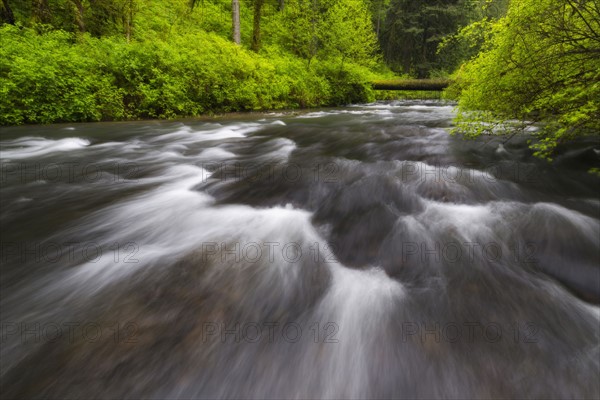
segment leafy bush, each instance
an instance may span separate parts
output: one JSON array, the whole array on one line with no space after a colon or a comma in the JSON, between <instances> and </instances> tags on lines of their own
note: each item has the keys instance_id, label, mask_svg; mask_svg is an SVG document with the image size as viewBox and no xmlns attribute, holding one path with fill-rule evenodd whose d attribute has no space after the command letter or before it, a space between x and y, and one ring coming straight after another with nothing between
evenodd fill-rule
<instances>
[{"instance_id":1,"label":"leafy bush","mask_svg":"<svg viewBox=\"0 0 600 400\"><path fill-rule=\"evenodd\" d=\"M84 46L74 44L73 35L62 31L53 31L40 35L29 29L21 29L10 26L0 27L0 39L4 45L0 49L0 124L45 123L60 121L98 121L104 116L111 118L122 118L122 110L119 106L119 90L112 85L110 77L98 73L97 59L85 55Z\"/></svg>"},{"instance_id":2,"label":"leafy bush","mask_svg":"<svg viewBox=\"0 0 600 400\"><path fill-rule=\"evenodd\" d=\"M542 128L538 134L538 141L533 145L537 155L549 158L557 145L578 135L591 133L596 134L600 131L600 43L598 35L600 31L600 18L592 2L575 2L560 0L516 0L511 2L507 16L491 24L477 24L476 28L484 27L482 35L485 39L483 51L458 72L454 91L459 97L459 129L468 135L475 136L495 128L498 121L515 120L538 122ZM465 32L471 34L472 29Z\"/></svg>"},{"instance_id":3,"label":"leafy bush","mask_svg":"<svg viewBox=\"0 0 600 400\"><path fill-rule=\"evenodd\" d=\"M0 26L0 38L3 44L0 50L0 125L40 123L196 116L203 113L326 106L368 101L374 98L369 82L375 76L369 68L380 67L375 56L376 42L367 10L362 0L324 2L319 10L299 13L301 3L287 2L285 12L276 11L274 3L265 6L271 16L265 19L265 42L260 54L233 43L229 40L230 19L230 2L222 0L204 4L191 11L188 0L168 0L161 2L136 0L135 22L124 35L119 33L112 16L119 16L119 10L110 6L118 0L111 0L102 8L87 8L84 15L88 31L84 32L73 21L74 16L63 10L61 0L51 0L49 15L32 15L33 20L48 17L48 24L32 23ZM309 24L322 13L316 32L305 32L300 41L284 43L303 24L293 19L299 15ZM242 4L242 26L249 26L252 21L248 4ZM17 9L19 16L34 12L32 7ZM248 28L241 38L249 43ZM335 26L339 34L333 34L329 25ZM308 47L318 45L314 52Z\"/></svg>"}]
</instances>

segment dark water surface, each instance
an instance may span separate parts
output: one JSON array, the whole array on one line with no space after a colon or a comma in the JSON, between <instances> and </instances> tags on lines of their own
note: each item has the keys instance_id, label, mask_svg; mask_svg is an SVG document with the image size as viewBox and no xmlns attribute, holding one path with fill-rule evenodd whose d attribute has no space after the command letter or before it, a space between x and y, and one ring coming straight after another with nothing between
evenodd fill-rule
<instances>
[{"instance_id":1,"label":"dark water surface","mask_svg":"<svg viewBox=\"0 0 600 400\"><path fill-rule=\"evenodd\" d=\"M437 102L391 102L297 114L241 115L206 121L106 123L3 128L1 136L1 378L3 397L66 398L515 398L600 398L600 207L599 180L585 171L600 164L600 141L585 139L560 150L553 165L533 158L523 136L502 144L504 137L465 141L448 135L454 108Z\"/></svg>"}]
</instances>

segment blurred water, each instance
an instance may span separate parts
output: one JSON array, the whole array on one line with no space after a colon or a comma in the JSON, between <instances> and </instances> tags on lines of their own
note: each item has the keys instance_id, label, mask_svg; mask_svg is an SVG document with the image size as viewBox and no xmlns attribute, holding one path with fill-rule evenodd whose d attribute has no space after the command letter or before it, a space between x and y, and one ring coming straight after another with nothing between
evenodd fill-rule
<instances>
[{"instance_id":1,"label":"blurred water","mask_svg":"<svg viewBox=\"0 0 600 400\"><path fill-rule=\"evenodd\" d=\"M600 207L599 180L585 171L600 164L599 138L586 138L560 149L554 164L532 158L524 137L465 140L447 135L454 109L440 102L387 102L294 114L237 115L204 121L107 123L3 128L1 136L1 378L3 397L48 398L598 398L600 366Z\"/></svg>"}]
</instances>

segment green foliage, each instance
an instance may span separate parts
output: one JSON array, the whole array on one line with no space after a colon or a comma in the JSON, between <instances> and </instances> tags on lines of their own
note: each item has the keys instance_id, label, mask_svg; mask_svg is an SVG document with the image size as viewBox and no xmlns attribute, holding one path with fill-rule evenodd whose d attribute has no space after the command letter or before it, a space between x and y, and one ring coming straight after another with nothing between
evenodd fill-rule
<instances>
[{"instance_id":1,"label":"green foliage","mask_svg":"<svg viewBox=\"0 0 600 400\"><path fill-rule=\"evenodd\" d=\"M533 145L536 155L549 158L556 146L579 135L592 133L597 134L600 130L600 14L598 3L594 1L546 0L513 0L505 18L487 23L482 32L489 37L480 54L461 68L456 76L456 84L453 90L460 97L459 108L458 130L471 136L492 132L490 125L501 125L502 121L513 120L537 123L541 128ZM502 129L500 133L513 132L515 129ZM473 29L482 29L476 25Z\"/></svg>"},{"instance_id":2,"label":"green foliage","mask_svg":"<svg viewBox=\"0 0 600 400\"><path fill-rule=\"evenodd\" d=\"M0 124L45 123L57 121L96 121L104 118L122 118L122 110L119 106L119 90L112 85L110 77L98 73L100 66L97 60L86 56L87 44L73 46L73 35L62 31L55 31L40 35L31 30L16 28L12 26L3 26L0 31L0 39L4 45L0 49Z\"/></svg>"},{"instance_id":3,"label":"green foliage","mask_svg":"<svg viewBox=\"0 0 600 400\"><path fill-rule=\"evenodd\" d=\"M438 47L448 36L453 34L461 27L466 25L475 18L478 1L462 0L391 0L380 36L385 59L394 70L420 78L445 75L449 71L453 70L463 57L456 47L448 46L440 53Z\"/></svg>"},{"instance_id":4,"label":"green foliage","mask_svg":"<svg viewBox=\"0 0 600 400\"><path fill-rule=\"evenodd\" d=\"M334 105L372 100L374 95L369 83L375 76L374 69L386 71L376 60L377 43L371 24L371 16L363 0L289 0L282 12L274 2L266 2L262 9L262 48L259 53L249 51L252 33L252 2L241 2L242 47L231 42L231 2L227 0L197 2L192 10L189 0L168 0L161 2L146 0L37 0L33 2L14 3L15 26L7 24L0 27L0 38L3 44L0 50L0 124L45 123L65 121L87 121L194 116L204 113Z\"/></svg>"},{"instance_id":5,"label":"green foliage","mask_svg":"<svg viewBox=\"0 0 600 400\"><path fill-rule=\"evenodd\" d=\"M478 54L484 46L490 43L493 22L505 16L508 8L508 0L480 0L472 3L468 11L469 16L466 20L474 21L469 24L460 28L457 33L451 35L445 36L439 45L437 50L438 56L450 59L454 67Z\"/></svg>"},{"instance_id":6,"label":"green foliage","mask_svg":"<svg viewBox=\"0 0 600 400\"><path fill-rule=\"evenodd\" d=\"M346 60L351 60L358 64L369 66L373 66L376 60L375 55L378 49L378 43L372 28L370 15L366 4L361 0L345 0L343 1L338 1L329 8L323 17L323 23L321 29L320 36L323 43L323 50L328 56L340 58L342 63Z\"/></svg>"},{"instance_id":7,"label":"green foliage","mask_svg":"<svg viewBox=\"0 0 600 400\"><path fill-rule=\"evenodd\" d=\"M353 103L375 101L375 95L369 79L365 80L365 77L373 76L366 68L355 64L346 65L343 70L336 64L329 62L323 62L316 66L318 73L326 78L329 84L331 95L327 105L345 105Z\"/></svg>"},{"instance_id":8,"label":"green foliage","mask_svg":"<svg viewBox=\"0 0 600 400\"><path fill-rule=\"evenodd\" d=\"M283 12L276 13L267 23L264 29L267 37L272 38L270 42L310 62L315 56L324 59L337 58L340 63L347 61L371 67L375 67L379 63L377 39L373 30L370 13L367 4L362 0L294 0L287 3Z\"/></svg>"}]
</instances>

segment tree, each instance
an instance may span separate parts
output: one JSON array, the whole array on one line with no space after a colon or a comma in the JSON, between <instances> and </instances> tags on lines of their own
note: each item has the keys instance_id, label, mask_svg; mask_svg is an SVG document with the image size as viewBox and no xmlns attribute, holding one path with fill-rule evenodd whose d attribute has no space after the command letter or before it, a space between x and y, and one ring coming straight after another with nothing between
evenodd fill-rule
<instances>
[{"instance_id":1,"label":"tree","mask_svg":"<svg viewBox=\"0 0 600 400\"><path fill-rule=\"evenodd\" d=\"M390 66L397 71L423 78L427 78L434 69L454 69L453 62L440 56L437 51L439 45L447 36L455 33L458 29L471 21L475 2L466 0L392 0L386 16L380 39L385 59Z\"/></svg>"},{"instance_id":2,"label":"tree","mask_svg":"<svg viewBox=\"0 0 600 400\"><path fill-rule=\"evenodd\" d=\"M136 4L135 0L89 0L89 4L87 5L85 14L86 22L86 31L93 35L98 37L115 34L123 34L129 43L133 34L133 27Z\"/></svg>"},{"instance_id":3,"label":"tree","mask_svg":"<svg viewBox=\"0 0 600 400\"><path fill-rule=\"evenodd\" d=\"M51 11L47 0L33 0L32 5L32 18L35 23L40 23L45 24L50 23L51 19Z\"/></svg>"},{"instance_id":4,"label":"tree","mask_svg":"<svg viewBox=\"0 0 600 400\"><path fill-rule=\"evenodd\" d=\"M71 0L71 3L74 11L75 19L79 32L84 33L86 30L84 14L85 12L83 0Z\"/></svg>"},{"instance_id":5,"label":"tree","mask_svg":"<svg viewBox=\"0 0 600 400\"><path fill-rule=\"evenodd\" d=\"M134 16L136 8L135 4L135 0L125 0L123 7L122 17L124 30L127 41L129 43L131 39L133 31L133 26Z\"/></svg>"},{"instance_id":6,"label":"tree","mask_svg":"<svg viewBox=\"0 0 600 400\"><path fill-rule=\"evenodd\" d=\"M2 0L0 11L0 17L3 22L13 25L15 24L15 18L12 10L8 2L8 0Z\"/></svg>"},{"instance_id":7,"label":"tree","mask_svg":"<svg viewBox=\"0 0 600 400\"><path fill-rule=\"evenodd\" d=\"M365 3L361 0L347 0L336 2L324 15L320 34L321 40L324 45L324 50L328 56L337 56L341 58L341 68L343 68L344 62L349 59L356 63L366 65L372 62L378 49L377 39L372 27L371 16Z\"/></svg>"},{"instance_id":8,"label":"tree","mask_svg":"<svg viewBox=\"0 0 600 400\"><path fill-rule=\"evenodd\" d=\"M320 46L319 33L322 17L326 12L327 8L321 5L321 0L297 0L295 1L289 1L286 7L281 13L282 26L280 30L279 38L281 47L286 49L295 55L308 60L309 67L312 59L318 54Z\"/></svg>"},{"instance_id":9,"label":"tree","mask_svg":"<svg viewBox=\"0 0 600 400\"><path fill-rule=\"evenodd\" d=\"M241 42L240 16L240 5L239 0L232 0L232 32L234 44L235 43L239 45Z\"/></svg>"},{"instance_id":10,"label":"tree","mask_svg":"<svg viewBox=\"0 0 600 400\"><path fill-rule=\"evenodd\" d=\"M232 36L233 42L239 45L241 42L240 16L240 5L239 0L232 0L231 2L232 14L231 12L232 20ZM193 9L199 2L199 0L190 0L190 8Z\"/></svg>"},{"instance_id":11,"label":"tree","mask_svg":"<svg viewBox=\"0 0 600 400\"><path fill-rule=\"evenodd\" d=\"M461 68L457 75L457 82L454 89L460 92L458 130L471 137L490 131L489 124L477 124L482 121L521 120L539 124L542 128L538 135L539 141L533 144L536 155L549 158L556 146L579 135L593 133L597 134L600 129L600 7L597 0L513 0L505 17L489 25L487 34L489 38L480 54Z\"/></svg>"},{"instance_id":12,"label":"tree","mask_svg":"<svg viewBox=\"0 0 600 400\"><path fill-rule=\"evenodd\" d=\"M253 0L253 33L252 38L251 49L256 52L260 51L261 45L261 33L260 26L261 20L262 8L264 4L264 0Z\"/></svg>"}]
</instances>

